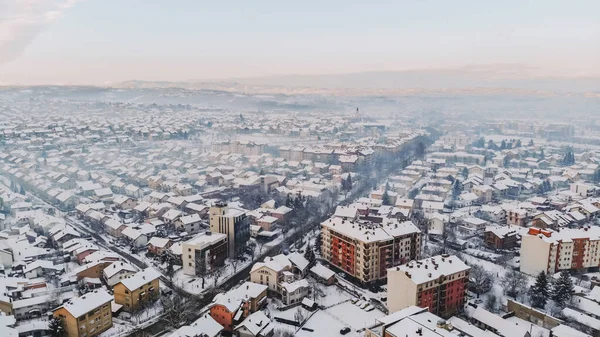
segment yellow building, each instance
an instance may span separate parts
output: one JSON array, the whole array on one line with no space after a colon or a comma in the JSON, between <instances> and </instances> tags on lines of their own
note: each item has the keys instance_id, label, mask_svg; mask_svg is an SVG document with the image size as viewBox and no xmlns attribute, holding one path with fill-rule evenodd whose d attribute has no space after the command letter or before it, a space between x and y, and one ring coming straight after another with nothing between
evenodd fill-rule
<instances>
[{"instance_id":1,"label":"yellow building","mask_svg":"<svg viewBox=\"0 0 600 337\"><path fill-rule=\"evenodd\" d=\"M123 305L123 311L132 312L138 309L143 304L151 302L157 298L159 294L159 278L161 274L153 268L147 268L117 283L113 288L115 303Z\"/></svg>"},{"instance_id":2,"label":"yellow building","mask_svg":"<svg viewBox=\"0 0 600 337\"><path fill-rule=\"evenodd\" d=\"M55 310L53 316L61 319L65 330L68 337L93 337L98 335L112 327L112 321L111 302L114 298L104 290L96 290L96 291L88 293L80 297L73 298Z\"/></svg>"}]
</instances>

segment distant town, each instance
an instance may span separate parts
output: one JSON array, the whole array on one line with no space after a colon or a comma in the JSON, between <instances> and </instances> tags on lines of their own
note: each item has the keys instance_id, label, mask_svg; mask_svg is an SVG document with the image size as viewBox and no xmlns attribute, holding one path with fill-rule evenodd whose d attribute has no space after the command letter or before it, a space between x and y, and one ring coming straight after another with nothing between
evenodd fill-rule
<instances>
[{"instance_id":1,"label":"distant town","mask_svg":"<svg viewBox=\"0 0 600 337\"><path fill-rule=\"evenodd\" d=\"M353 106L343 97L343 109L305 109L290 97L273 99L275 107L256 109L219 108L194 104L111 102L85 98L86 89L78 88L78 99L48 99L42 94L7 90L0 97L0 236L0 335L8 337L47 336L89 337L154 336L177 337L290 337L360 336L373 337L579 337L600 336L600 155L596 126L537 119L477 120L425 111L416 118L393 112ZM164 88L162 95L178 97L181 92ZM137 92L124 89L132 98Z\"/></svg>"}]
</instances>

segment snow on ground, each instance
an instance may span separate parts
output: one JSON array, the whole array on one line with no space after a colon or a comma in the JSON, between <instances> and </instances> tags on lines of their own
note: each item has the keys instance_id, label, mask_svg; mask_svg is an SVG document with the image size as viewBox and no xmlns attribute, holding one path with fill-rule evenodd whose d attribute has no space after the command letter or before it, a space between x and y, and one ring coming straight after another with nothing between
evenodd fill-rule
<instances>
[{"instance_id":1,"label":"snow on ground","mask_svg":"<svg viewBox=\"0 0 600 337\"><path fill-rule=\"evenodd\" d=\"M501 283L501 281L504 276L510 269L510 267L506 267L466 254L460 254L461 259L470 265L479 265L492 274L493 282L492 290L486 294L481 295L482 302L485 303L487 297L491 294L495 295L498 299L498 304L506 303L508 298L504 293L504 289ZM524 287L524 291L528 290L531 285L535 283L535 278L527 275L528 283ZM529 305L528 298L519 298L518 301L527 305Z\"/></svg>"},{"instance_id":2,"label":"snow on ground","mask_svg":"<svg viewBox=\"0 0 600 337\"><path fill-rule=\"evenodd\" d=\"M107 337L124 336L135 328L131 323L113 318L113 325L111 328L104 332L99 335L99 337Z\"/></svg>"},{"instance_id":3,"label":"snow on ground","mask_svg":"<svg viewBox=\"0 0 600 337\"><path fill-rule=\"evenodd\" d=\"M469 248L464 250L465 253L474 256L487 259L488 260L493 260L497 259L502 256L501 255L476 249Z\"/></svg>"},{"instance_id":4,"label":"snow on ground","mask_svg":"<svg viewBox=\"0 0 600 337\"><path fill-rule=\"evenodd\" d=\"M155 318L163 312L163 308L160 300L157 300L149 306L149 307L134 314L132 314L125 312L120 313L118 316L119 319L125 321L129 324L139 325L149 321Z\"/></svg>"},{"instance_id":5,"label":"snow on ground","mask_svg":"<svg viewBox=\"0 0 600 337\"><path fill-rule=\"evenodd\" d=\"M202 277L194 276L184 274L182 268L173 275L173 283L186 291L193 294L199 294L215 286L215 275L207 275L204 280L204 288L202 288ZM217 286L229 278L234 275L234 269L232 265L229 261L226 261L225 265L222 269L222 275L217 278ZM244 262L240 262L236 268L238 273L242 269L253 263L250 259L249 259Z\"/></svg>"},{"instance_id":6,"label":"snow on ground","mask_svg":"<svg viewBox=\"0 0 600 337\"><path fill-rule=\"evenodd\" d=\"M204 288L202 288L202 277L187 275L183 273L183 269L180 270L176 271L173 277L173 284L178 286L190 293L195 294L199 294L215 286L215 275L207 275L205 278ZM248 255L247 260L243 262L239 262L234 273L234 267L228 259L225 263L225 266L221 269L222 273L217 280L217 286L221 284L238 272L248 266L258 261L256 260L252 261ZM258 251L256 251L254 255L258 255Z\"/></svg>"},{"instance_id":7,"label":"snow on ground","mask_svg":"<svg viewBox=\"0 0 600 337\"><path fill-rule=\"evenodd\" d=\"M364 329L375 324L377 318L385 317L384 313L376 309L368 312L351 303L350 300L346 302L342 303L325 310L329 314L333 317L343 322L354 330Z\"/></svg>"},{"instance_id":8,"label":"snow on ground","mask_svg":"<svg viewBox=\"0 0 600 337\"><path fill-rule=\"evenodd\" d=\"M346 327L349 327L349 325L333 316L328 312L319 310L309 319L303 327L314 330L314 332L300 330L293 336L298 337L305 337L328 336L340 336L340 330ZM354 330L352 330L344 336L353 337L364 336L364 333L359 333Z\"/></svg>"},{"instance_id":9,"label":"snow on ground","mask_svg":"<svg viewBox=\"0 0 600 337\"><path fill-rule=\"evenodd\" d=\"M322 287L325 297L318 296L314 299L317 304L327 308L341 303L349 300L354 297L347 292L335 285L329 285L331 286Z\"/></svg>"}]
</instances>

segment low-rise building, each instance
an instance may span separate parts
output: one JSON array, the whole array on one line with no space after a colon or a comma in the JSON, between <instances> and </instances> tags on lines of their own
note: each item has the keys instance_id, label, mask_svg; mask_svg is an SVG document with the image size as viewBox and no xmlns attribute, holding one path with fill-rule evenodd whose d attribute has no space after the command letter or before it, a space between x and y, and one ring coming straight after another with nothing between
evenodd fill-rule
<instances>
[{"instance_id":1,"label":"low-rise building","mask_svg":"<svg viewBox=\"0 0 600 337\"><path fill-rule=\"evenodd\" d=\"M112 321L111 302L114 298L104 290L96 290L79 297L73 298L68 301L54 311L53 316L60 319L68 337L93 337L99 335L112 327Z\"/></svg>"},{"instance_id":2,"label":"low-rise building","mask_svg":"<svg viewBox=\"0 0 600 337\"><path fill-rule=\"evenodd\" d=\"M254 264L250 272L250 282L266 285L270 291L278 295L286 305L292 304L300 301L308 294L309 286L305 279L301 279L307 271L309 263L301 254L295 253L286 256L282 254L272 257L266 257L263 262L258 262Z\"/></svg>"},{"instance_id":3,"label":"low-rise building","mask_svg":"<svg viewBox=\"0 0 600 337\"><path fill-rule=\"evenodd\" d=\"M109 286L113 286L122 280L134 275L137 271L132 265L126 262L116 261L111 264L103 270L103 275L104 279Z\"/></svg>"},{"instance_id":4,"label":"low-rise building","mask_svg":"<svg viewBox=\"0 0 600 337\"><path fill-rule=\"evenodd\" d=\"M511 226L487 226L484 232L484 237L485 243L488 248L495 249L511 249L517 247L519 238L518 232L516 227Z\"/></svg>"},{"instance_id":5,"label":"low-rise building","mask_svg":"<svg viewBox=\"0 0 600 337\"><path fill-rule=\"evenodd\" d=\"M123 305L124 310L130 312L137 310L141 304L153 302L159 295L160 278L161 274L153 268L147 268L127 278L120 281L113 287L115 303Z\"/></svg>"},{"instance_id":6,"label":"low-rise building","mask_svg":"<svg viewBox=\"0 0 600 337\"><path fill-rule=\"evenodd\" d=\"M221 325L225 331L232 332L235 326L251 314L258 311L266 304L267 294L267 286L250 282L246 282L237 288L230 290L229 292L216 295L209 307L210 307L210 316Z\"/></svg>"},{"instance_id":7,"label":"low-rise building","mask_svg":"<svg viewBox=\"0 0 600 337\"><path fill-rule=\"evenodd\" d=\"M473 337L500 337L489 331L485 331L457 317L453 317L447 321L435 315L424 308L416 306L411 306L383 317L376 319L375 324L366 328L365 337L404 337L408 336L413 337L423 336L432 337L452 337L456 336Z\"/></svg>"}]
</instances>

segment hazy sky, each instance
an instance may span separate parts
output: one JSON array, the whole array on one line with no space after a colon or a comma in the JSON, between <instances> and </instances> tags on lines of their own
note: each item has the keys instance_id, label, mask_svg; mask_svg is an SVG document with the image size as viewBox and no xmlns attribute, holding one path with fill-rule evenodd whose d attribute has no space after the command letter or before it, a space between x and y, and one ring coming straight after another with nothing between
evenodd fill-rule
<instances>
[{"instance_id":1,"label":"hazy sky","mask_svg":"<svg viewBox=\"0 0 600 337\"><path fill-rule=\"evenodd\" d=\"M544 74L579 76L600 75L600 1L596 0L514 0L451 0L337 1L331 0L305 1L102 0L0 0L0 84L48 83L101 84L133 79L148 80L189 80L288 74L310 74L454 67L475 64L514 63L539 67Z\"/></svg>"}]
</instances>

